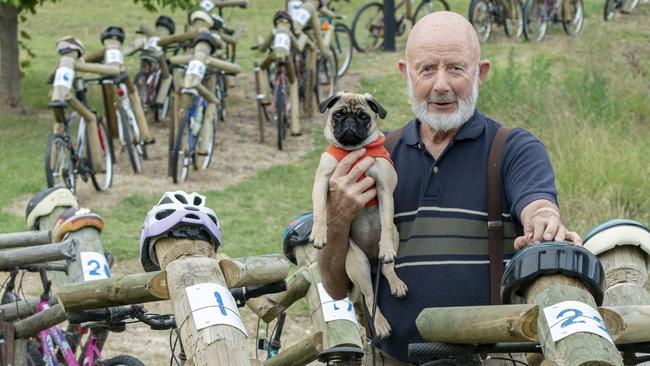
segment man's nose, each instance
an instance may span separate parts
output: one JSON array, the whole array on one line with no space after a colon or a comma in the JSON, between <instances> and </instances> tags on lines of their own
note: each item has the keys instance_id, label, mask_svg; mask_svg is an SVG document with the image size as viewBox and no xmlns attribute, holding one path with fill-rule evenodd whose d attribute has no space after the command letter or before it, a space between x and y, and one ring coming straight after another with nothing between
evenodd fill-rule
<instances>
[{"instance_id":1,"label":"man's nose","mask_svg":"<svg viewBox=\"0 0 650 366\"><path fill-rule=\"evenodd\" d=\"M435 93L440 94L446 94L451 90L447 73L443 70L439 70L439 71L435 73L433 86L432 88Z\"/></svg>"}]
</instances>

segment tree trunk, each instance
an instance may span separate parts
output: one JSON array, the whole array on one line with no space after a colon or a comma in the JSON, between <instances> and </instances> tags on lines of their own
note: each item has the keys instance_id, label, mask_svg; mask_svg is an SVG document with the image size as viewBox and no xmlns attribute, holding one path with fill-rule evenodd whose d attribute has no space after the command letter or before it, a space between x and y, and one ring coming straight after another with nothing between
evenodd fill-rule
<instances>
[{"instance_id":1,"label":"tree trunk","mask_svg":"<svg viewBox=\"0 0 650 366\"><path fill-rule=\"evenodd\" d=\"M20 66L19 59L18 30L18 10L13 4L0 2L0 110L15 110L21 108Z\"/></svg>"}]
</instances>

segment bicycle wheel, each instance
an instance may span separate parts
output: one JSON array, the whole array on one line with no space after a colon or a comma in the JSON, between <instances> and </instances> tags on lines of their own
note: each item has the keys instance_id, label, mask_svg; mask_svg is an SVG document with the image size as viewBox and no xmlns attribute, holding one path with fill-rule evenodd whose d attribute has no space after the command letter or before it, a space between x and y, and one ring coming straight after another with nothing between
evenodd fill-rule
<instances>
[{"instance_id":1,"label":"bicycle wheel","mask_svg":"<svg viewBox=\"0 0 650 366\"><path fill-rule=\"evenodd\" d=\"M640 0L623 0L622 10L627 13L634 11L640 2Z\"/></svg>"},{"instance_id":2,"label":"bicycle wheel","mask_svg":"<svg viewBox=\"0 0 650 366\"><path fill-rule=\"evenodd\" d=\"M40 346L39 342L34 339L29 339L26 344L27 350L27 366L44 366L46 365L40 350Z\"/></svg>"},{"instance_id":3,"label":"bicycle wheel","mask_svg":"<svg viewBox=\"0 0 650 366\"><path fill-rule=\"evenodd\" d=\"M509 14L504 10L504 30L508 37L513 38L519 38L523 33L523 12L522 5L520 0L506 0L509 10Z\"/></svg>"},{"instance_id":4,"label":"bicycle wheel","mask_svg":"<svg viewBox=\"0 0 650 366\"><path fill-rule=\"evenodd\" d=\"M490 12L490 5L487 0L472 0L470 3L468 19L476 31L480 41L485 43L490 38L492 27L492 16Z\"/></svg>"},{"instance_id":5,"label":"bicycle wheel","mask_svg":"<svg viewBox=\"0 0 650 366\"><path fill-rule=\"evenodd\" d=\"M383 44L384 30L384 24L383 5L378 2L373 2L365 5L360 8L355 15L352 25L352 33L355 46L358 51L363 52L379 49Z\"/></svg>"},{"instance_id":6,"label":"bicycle wheel","mask_svg":"<svg viewBox=\"0 0 650 366\"><path fill-rule=\"evenodd\" d=\"M317 106L326 99L334 95L336 88L337 79L338 79L337 73L338 67L334 47L330 45L330 53L320 56L316 64L315 77L315 88L316 100Z\"/></svg>"},{"instance_id":7,"label":"bicycle wheel","mask_svg":"<svg viewBox=\"0 0 650 366\"><path fill-rule=\"evenodd\" d=\"M535 42L541 42L545 37L548 27L548 8L545 0L527 0L524 7L524 34L527 40Z\"/></svg>"},{"instance_id":8,"label":"bicycle wheel","mask_svg":"<svg viewBox=\"0 0 650 366\"><path fill-rule=\"evenodd\" d=\"M275 112L274 116L274 120L277 125L277 142L278 150L283 150L283 142L286 136L287 112L287 107L286 102L288 98L286 85L289 83L278 82L274 91Z\"/></svg>"},{"instance_id":9,"label":"bicycle wheel","mask_svg":"<svg viewBox=\"0 0 650 366\"><path fill-rule=\"evenodd\" d=\"M101 166L100 172L91 170L90 174L92 183L96 190L101 191L106 191L111 187L112 183L113 165L111 143L107 130L101 118L97 118L97 132L99 136L100 146L100 155L99 159ZM88 161L92 161L90 148L86 148ZM91 133L91 131L87 131L87 133Z\"/></svg>"},{"instance_id":10,"label":"bicycle wheel","mask_svg":"<svg viewBox=\"0 0 650 366\"><path fill-rule=\"evenodd\" d=\"M566 34L570 36L574 36L578 34L581 30L583 25L584 17L584 8L582 0L563 0L561 13L563 27Z\"/></svg>"},{"instance_id":11,"label":"bicycle wheel","mask_svg":"<svg viewBox=\"0 0 650 366\"><path fill-rule=\"evenodd\" d=\"M133 136L132 126L127 113L122 107L118 107L117 114L119 127L121 131L121 137L120 142L128 154L130 163L135 174L136 173L141 173L142 169L142 166L139 153L136 146L137 142L132 136Z\"/></svg>"},{"instance_id":12,"label":"bicycle wheel","mask_svg":"<svg viewBox=\"0 0 650 366\"><path fill-rule=\"evenodd\" d=\"M127 355L119 355L114 357L95 363L96 366L146 366L141 361L134 357Z\"/></svg>"},{"instance_id":13,"label":"bicycle wheel","mask_svg":"<svg viewBox=\"0 0 650 366\"><path fill-rule=\"evenodd\" d=\"M170 158L171 175L174 183L177 183L186 181L189 173L189 168L192 160L190 154L191 138L190 125L191 121L190 112L188 111L186 115L181 120L177 132L175 141Z\"/></svg>"},{"instance_id":14,"label":"bicycle wheel","mask_svg":"<svg viewBox=\"0 0 650 366\"><path fill-rule=\"evenodd\" d=\"M346 73L351 63L354 48L351 30L345 25L338 22L335 26L334 40L332 45L339 64L337 75L339 79Z\"/></svg>"},{"instance_id":15,"label":"bicycle wheel","mask_svg":"<svg viewBox=\"0 0 650 366\"><path fill-rule=\"evenodd\" d=\"M58 134L51 133L48 138L45 154L45 168L47 184L48 187L60 186L69 188L74 194L75 190L75 180L74 167L71 152L65 140Z\"/></svg>"},{"instance_id":16,"label":"bicycle wheel","mask_svg":"<svg viewBox=\"0 0 650 366\"><path fill-rule=\"evenodd\" d=\"M224 122L226 121L226 115L227 117L226 108L227 84L226 75L220 71L217 75L216 81L215 95L220 102L220 107L218 107L217 114L219 121Z\"/></svg>"},{"instance_id":17,"label":"bicycle wheel","mask_svg":"<svg viewBox=\"0 0 650 366\"><path fill-rule=\"evenodd\" d=\"M219 109L218 106L212 119L208 120L204 118L201 123L201 127L197 134L192 137L196 147L194 159L195 167L201 170L205 170L209 167L212 157L216 140L216 132L219 121Z\"/></svg>"},{"instance_id":18,"label":"bicycle wheel","mask_svg":"<svg viewBox=\"0 0 650 366\"><path fill-rule=\"evenodd\" d=\"M413 24L417 23L421 18L431 13L438 11L447 11L450 9L449 5L446 0L423 0L418 6L415 11L413 19Z\"/></svg>"},{"instance_id":19,"label":"bicycle wheel","mask_svg":"<svg viewBox=\"0 0 650 366\"><path fill-rule=\"evenodd\" d=\"M614 16L617 8L618 0L607 0L605 4L604 11L604 20L607 21L611 20Z\"/></svg>"}]
</instances>

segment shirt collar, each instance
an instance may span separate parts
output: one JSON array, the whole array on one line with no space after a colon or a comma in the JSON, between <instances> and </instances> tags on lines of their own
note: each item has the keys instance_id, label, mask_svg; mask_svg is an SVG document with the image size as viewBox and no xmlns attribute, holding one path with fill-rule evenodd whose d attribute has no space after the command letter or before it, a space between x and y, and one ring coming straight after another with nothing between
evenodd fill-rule
<instances>
[{"instance_id":1,"label":"shirt collar","mask_svg":"<svg viewBox=\"0 0 650 366\"><path fill-rule=\"evenodd\" d=\"M485 123L484 116L476 109L471 118L465 123L463 125L458 133L454 136L454 140L458 141L467 139L474 140L481 136L485 129ZM419 130L420 121L413 119L405 127L401 136L403 141L408 145L414 146L421 142Z\"/></svg>"}]
</instances>

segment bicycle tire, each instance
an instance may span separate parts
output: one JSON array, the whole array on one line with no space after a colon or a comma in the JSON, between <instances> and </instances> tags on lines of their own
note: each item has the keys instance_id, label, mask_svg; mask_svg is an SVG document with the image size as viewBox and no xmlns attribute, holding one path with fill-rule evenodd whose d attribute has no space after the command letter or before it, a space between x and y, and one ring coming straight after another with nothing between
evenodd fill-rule
<instances>
[{"instance_id":1,"label":"bicycle tire","mask_svg":"<svg viewBox=\"0 0 650 366\"><path fill-rule=\"evenodd\" d=\"M474 28L479 38L480 42L487 42L491 36L492 30L492 15L490 12L489 3L485 0L471 0L469 8L468 20Z\"/></svg>"},{"instance_id":2,"label":"bicycle tire","mask_svg":"<svg viewBox=\"0 0 650 366\"><path fill-rule=\"evenodd\" d=\"M640 0L623 0L623 3L622 8L626 11L624 12L630 13L635 10L638 6L640 2Z\"/></svg>"},{"instance_id":3,"label":"bicycle tire","mask_svg":"<svg viewBox=\"0 0 650 366\"><path fill-rule=\"evenodd\" d=\"M119 355L108 359L100 361L95 363L95 366L145 366L143 362L132 356L126 355Z\"/></svg>"},{"instance_id":4,"label":"bicycle tire","mask_svg":"<svg viewBox=\"0 0 650 366\"><path fill-rule=\"evenodd\" d=\"M317 105L335 94L336 90L336 86L338 79L337 71L338 69L337 59L335 56L335 51L333 45L330 45L330 53L328 54L320 55L316 63L316 67L314 75L314 85Z\"/></svg>"},{"instance_id":5,"label":"bicycle tire","mask_svg":"<svg viewBox=\"0 0 650 366\"><path fill-rule=\"evenodd\" d=\"M131 124L128 117L128 113L124 109L123 107L119 107L117 111L118 122L120 127L122 131L122 140L123 146L126 150L128 154L130 163L134 173L138 174L142 172L142 164L140 159L140 155L134 142L134 138L132 137Z\"/></svg>"},{"instance_id":6,"label":"bicycle tire","mask_svg":"<svg viewBox=\"0 0 650 366\"><path fill-rule=\"evenodd\" d=\"M174 183L177 184L181 181L186 181L189 173L189 165L190 157L188 156L189 148L189 127L190 119L188 110L187 114L182 118L179 124L178 129L176 132L176 137L170 158L170 165L171 175ZM179 176L179 167L182 166L181 171ZM187 143L187 148L183 145Z\"/></svg>"},{"instance_id":7,"label":"bicycle tire","mask_svg":"<svg viewBox=\"0 0 650 366\"><path fill-rule=\"evenodd\" d=\"M567 35L572 37L575 36L581 32L584 22L584 7L583 0L563 0L561 11L562 25L564 30ZM572 9L576 10L570 14L567 14L567 7L563 3L567 1L570 2Z\"/></svg>"},{"instance_id":8,"label":"bicycle tire","mask_svg":"<svg viewBox=\"0 0 650 366\"><path fill-rule=\"evenodd\" d=\"M216 138L217 128L219 124L219 106L217 106L212 121L207 121L203 119L201 129L195 137L196 144L195 155L193 158L195 164L195 168L202 170L208 169L211 162L216 142ZM203 145L202 137L208 136L208 141ZM203 132L206 127L211 129L211 131ZM206 148L205 152L201 151L201 146Z\"/></svg>"},{"instance_id":9,"label":"bicycle tire","mask_svg":"<svg viewBox=\"0 0 650 366\"><path fill-rule=\"evenodd\" d=\"M514 14L505 14L505 10L504 13L503 20L503 24L506 35L510 38L520 38L523 32L523 8L520 0L506 0L509 4L510 8L514 10Z\"/></svg>"},{"instance_id":10,"label":"bicycle tire","mask_svg":"<svg viewBox=\"0 0 650 366\"><path fill-rule=\"evenodd\" d=\"M607 21L611 20L614 16L616 11L617 0L607 0L605 4L604 11L604 20Z\"/></svg>"},{"instance_id":11,"label":"bicycle tire","mask_svg":"<svg viewBox=\"0 0 650 366\"><path fill-rule=\"evenodd\" d=\"M39 342L34 339L29 339L26 344L27 350L26 354L27 362L27 366L46 366L45 362L42 355Z\"/></svg>"},{"instance_id":12,"label":"bicycle tire","mask_svg":"<svg viewBox=\"0 0 650 366\"><path fill-rule=\"evenodd\" d=\"M101 151L103 155L99 160L103 163L104 173L98 173L91 169L90 176L93 185L97 191L106 191L111 187L112 183L113 167L111 142L108 134L107 129L102 120L98 117L96 122L99 136ZM88 161L92 161L90 148L86 148ZM103 175L104 179L100 179L101 175Z\"/></svg>"},{"instance_id":13,"label":"bicycle tire","mask_svg":"<svg viewBox=\"0 0 650 366\"><path fill-rule=\"evenodd\" d=\"M286 111L286 97L285 93L286 87L283 86L282 83L277 83L277 88L274 92L275 104L275 121L277 125L277 142L278 150L283 151L283 142L286 136L286 118L287 120Z\"/></svg>"},{"instance_id":14,"label":"bicycle tire","mask_svg":"<svg viewBox=\"0 0 650 366\"><path fill-rule=\"evenodd\" d=\"M76 188L76 176L74 170L74 166L71 152L66 141L58 134L51 133L48 137L45 153L45 167L46 179L48 188L56 186L65 186L74 193Z\"/></svg>"},{"instance_id":15,"label":"bicycle tire","mask_svg":"<svg viewBox=\"0 0 650 366\"><path fill-rule=\"evenodd\" d=\"M450 6L446 0L423 0L417 7L414 13L413 19L412 20L414 25L418 20L427 15L434 12L439 11L450 11ZM435 5L440 4L440 8Z\"/></svg>"},{"instance_id":16,"label":"bicycle tire","mask_svg":"<svg viewBox=\"0 0 650 366\"><path fill-rule=\"evenodd\" d=\"M544 39L548 29L548 12L544 3L543 0L527 0L524 6L524 35L527 40L535 42L540 42Z\"/></svg>"},{"instance_id":17,"label":"bicycle tire","mask_svg":"<svg viewBox=\"0 0 650 366\"><path fill-rule=\"evenodd\" d=\"M378 2L372 2L360 7L355 16L352 25L352 32L355 48L360 52L365 52L378 49L383 45L383 32L384 24L383 5ZM367 24L360 24L360 22L364 13L371 14L371 21ZM370 44L360 41L364 38L360 37L365 33L370 35Z\"/></svg>"},{"instance_id":18,"label":"bicycle tire","mask_svg":"<svg viewBox=\"0 0 650 366\"><path fill-rule=\"evenodd\" d=\"M345 24L337 23L335 26L335 30L333 44L333 48L336 52L335 55L339 61L342 59L342 62L338 62L339 65L337 73L338 78L341 78L346 73L350 66L352 60L354 48L354 44L352 32Z\"/></svg>"},{"instance_id":19,"label":"bicycle tire","mask_svg":"<svg viewBox=\"0 0 650 366\"><path fill-rule=\"evenodd\" d=\"M227 84L226 75L221 72L217 74L216 82L215 95L220 102L221 106L218 106L217 115L221 122L226 122L227 111L226 110L227 88Z\"/></svg>"}]
</instances>

